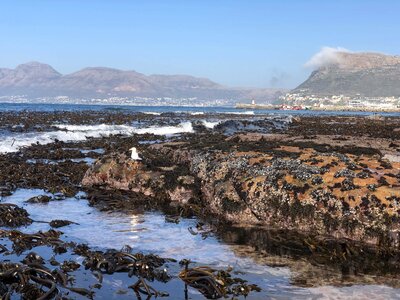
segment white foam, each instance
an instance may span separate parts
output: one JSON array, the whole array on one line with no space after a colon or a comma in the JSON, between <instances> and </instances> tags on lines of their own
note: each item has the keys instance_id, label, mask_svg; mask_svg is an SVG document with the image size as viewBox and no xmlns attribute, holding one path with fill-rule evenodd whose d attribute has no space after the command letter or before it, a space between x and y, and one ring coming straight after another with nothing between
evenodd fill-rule
<instances>
[{"instance_id":1,"label":"white foam","mask_svg":"<svg viewBox=\"0 0 400 300\"><path fill-rule=\"evenodd\" d=\"M97 125L54 125L54 127L72 132L79 133L84 133L92 135L97 133L102 132L108 135L115 134L122 134L133 133L135 128L131 126L125 125L115 125L99 124Z\"/></svg>"},{"instance_id":2,"label":"white foam","mask_svg":"<svg viewBox=\"0 0 400 300\"><path fill-rule=\"evenodd\" d=\"M157 115L157 116L162 114L159 112L142 112L143 114L152 115Z\"/></svg>"},{"instance_id":3,"label":"white foam","mask_svg":"<svg viewBox=\"0 0 400 300\"><path fill-rule=\"evenodd\" d=\"M216 121L212 122L210 121L202 120L202 122L206 128L212 129L217 125L221 122L220 121Z\"/></svg>"},{"instance_id":4,"label":"white foam","mask_svg":"<svg viewBox=\"0 0 400 300\"><path fill-rule=\"evenodd\" d=\"M255 115L255 112L253 111L243 111L241 112L225 112L224 114L240 115Z\"/></svg>"},{"instance_id":5,"label":"white foam","mask_svg":"<svg viewBox=\"0 0 400 300\"><path fill-rule=\"evenodd\" d=\"M325 299L357 299L361 300L368 299L399 299L398 289L380 285L353 285L355 286L345 287L324 286L313 288L307 289L310 293L316 296L312 298Z\"/></svg>"},{"instance_id":6,"label":"white foam","mask_svg":"<svg viewBox=\"0 0 400 300\"><path fill-rule=\"evenodd\" d=\"M143 128L137 129L136 128L134 132L138 134L146 134L146 133L158 135L171 135L181 133L193 132L193 128L191 122L184 122L177 126L170 126L156 127L158 126Z\"/></svg>"},{"instance_id":7,"label":"white foam","mask_svg":"<svg viewBox=\"0 0 400 300\"><path fill-rule=\"evenodd\" d=\"M123 135L140 134L144 134L148 133L158 135L170 135L188 132L193 132L193 128L190 122L185 122L175 126L155 126L144 128L139 128L126 125L109 125L105 124L93 125L53 125L62 130L51 131L53 132L27 133L14 134L0 138L0 153L15 152L19 150L22 147L37 143L44 144L52 143L55 139L62 141L81 141L85 140L89 137L99 137L119 134Z\"/></svg>"},{"instance_id":8,"label":"white foam","mask_svg":"<svg viewBox=\"0 0 400 300\"><path fill-rule=\"evenodd\" d=\"M204 112L191 112L190 115L204 115Z\"/></svg>"}]
</instances>

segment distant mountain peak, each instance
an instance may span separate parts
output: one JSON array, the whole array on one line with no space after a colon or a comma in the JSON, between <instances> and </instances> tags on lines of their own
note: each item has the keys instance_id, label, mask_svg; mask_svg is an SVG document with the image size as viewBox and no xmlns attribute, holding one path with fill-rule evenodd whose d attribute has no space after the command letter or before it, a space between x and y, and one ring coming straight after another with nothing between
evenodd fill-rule
<instances>
[{"instance_id":1,"label":"distant mountain peak","mask_svg":"<svg viewBox=\"0 0 400 300\"><path fill-rule=\"evenodd\" d=\"M381 97L400 96L400 56L386 55L381 53L363 52L359 53L349 52L342 52L338 51L335 58L328 63L318 68L312 72L308 79L292 91L294 94L300 92L315 95L344 95L353 96L358 94L369 97Z\"/></svg>"},{"instance_id":2,"label":"distant mountain peak","mask_svg":"<svg viewBox=\"0 0 400 300\"><path fill-rule=\"evenodd\" d=\"M150 98L154 97L179 98L198 98L199 100L220 99L248 100L254 98L265 101L272 98L277 98L276 93L280 91L276 89L244 89L226 88L206 78L202 78L186 75L152 75L148 76L134 71L127 71L105 67L88 67L70 74L62 75L49 65L38 62L29 62L20 65L13 69L0 69L0 96L25 95L36 97L70 96L76 98L99 97L145 97Z\"/></svg>"},{"instance_id":3,"label":"distant mountain peak","mask_svg":"<svg viewBox=\"0 0 400 300\"><path fill-rule=\"evenodd\" d=\"M16 71L14 72L24 72L27 74L33 74L36 76L51 76L58 77L62 75L58 72L51 66L47 64L41 63L36 61L32 61L30 62L18 65L14 70Z\"/></svg>"}]
</instances>

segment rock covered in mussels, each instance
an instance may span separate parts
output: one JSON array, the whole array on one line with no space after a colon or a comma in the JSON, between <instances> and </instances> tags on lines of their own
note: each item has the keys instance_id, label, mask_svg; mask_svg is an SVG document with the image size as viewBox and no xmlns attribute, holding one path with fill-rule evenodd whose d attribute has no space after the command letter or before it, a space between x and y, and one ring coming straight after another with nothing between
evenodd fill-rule
<instances>
[{"instance_id":1,"label":"rock covered in mussels","mask_svg":"<svg viewBox=\"0 0 400 300\"><path fill-rule=\"evenodd\" d=\"M188 169L184 167L173 164L167 165L163 159L161 164L154 163L150 166L141 161L132 160L124 154L115 154L103 158L95 163L86 173L81 184L86 187L105 187L113 189L128 191L148 197L157 198L185 204L195 197L195 181L194 177L188 175Z\"/></svg>"},{"instance_id":2,"label":"rock covered in mussels","mask_svg":"<svg viewBox=\"0 0 400 300\"><path fill-rule=\"evenodd\" d=\"M400 163L383 159L380 151L368 148L344 146L326 146L310 142L297 142L281 135L269 135L254 133L227 137L219 134L192 137L185 141L156 144L147 146L145 163L132 162L126 156L107 157L93 166L86 174L83 185L102 184L112 188L131 190L147 196L168 195L169 199L185 203L193 194L192 183L197 182L200 187L199 196L204 206L220 219L233 223L244 225L262 225L293 230L310 231L339 238L348 238L376 245L395 246L400 242L398 232L400 228ZM181 165L186 167L185 176L178 176Z\"/></svg>"}]
</instances>

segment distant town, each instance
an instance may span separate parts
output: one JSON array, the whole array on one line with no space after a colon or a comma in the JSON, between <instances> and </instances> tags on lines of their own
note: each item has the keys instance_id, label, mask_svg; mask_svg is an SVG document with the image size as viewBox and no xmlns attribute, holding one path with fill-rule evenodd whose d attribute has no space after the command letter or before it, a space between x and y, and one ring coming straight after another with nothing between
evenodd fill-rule
<instances>
[{"instance_id":1,"label":"distant town","mask_svg":"<svg viewBox=\"0 0 400 300\"><path fill-rule=\"evenodd\" d=\"M352 97L343 95L335 95L325 96L311 95L306 93L288 93L280 97L282 103L294 105L303 105L316 107L333 106L364 107L387 108L389 109L400 108L400 97L365 97L358 94Z\"/></svg>"},{"instance_id":2,"label":"distant town","mask_svg":"<svg viewBox=\"0 0 400 300\"><path fill-rule=\"evenodd\" d=\"M235 103L232 99L226 99L204 100L196 97L186 98L181 98L159 97L154 98L150 97L120 97L98 98L72 98L67 96L49 97L40 97L34 98L23 95L16 96L0 96L0 103L32 103L55 104L72 104L95 105L120 105L143 106L179 106L202 107L231 106Z\"/></svg>"},{"instance_id":3,"label":"distant town","mask_svg":"<svg viewBox=\"0 0 400 300\"><path fill-rule=\"evenodd\" d=\"M273 104L265 103L259 103L253 99L250 103L237 103L235 108L248 109L266 109L289 110L336 110L347 111L345 110L354 111L400 111L400 97L366 97L359 94L354 96L338 95L330 95L324 96L308 94L306 90L293 93L288 93L279 97L277 101Z\"/></svg>"},{"instance_id":4,"label":"distant town","mask_svg":"<svg viewBox=\"0 0 400 300\"><path fill-rule=\"evenodd\" d=\"M295 93L287 93L279 98L283 105L296 106L312 109L322 109L335 107L364 110L362 109L375 110L400 110L400 97L367 97L357 94L355 96L337 95L332 95L324 96L308 94L306 90Z\"/></svg>"}]
</instances>

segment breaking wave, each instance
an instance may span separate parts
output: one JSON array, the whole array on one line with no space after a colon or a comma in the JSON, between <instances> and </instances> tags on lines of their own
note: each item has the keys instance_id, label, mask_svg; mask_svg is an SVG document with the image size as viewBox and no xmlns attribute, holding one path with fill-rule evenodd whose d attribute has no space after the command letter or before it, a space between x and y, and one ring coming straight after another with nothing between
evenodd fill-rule
<instances>
[{"instance_id":1,"label":"breaking wave","mask_svg":"<svg viewBox=\"0 0 400 300\"><path fill-rule=\"evenodd\" d=\"M147 112L142 112L143 114L150 115L158 115L156 116L161 115L161 112L157 112L145 111Z\"/></svg>"},{"instance_id":2,"label":"breaking wave","mask_svg":"<svg viewBox=\"0 0 400 300\"><path fill-rule=\"evenodd\" d=\"M22 146L23 147L38 143L43 144L53 143L55 140L66 141L81 141L91 137L95 138L119 134L123 135L140 134L170 135L188 132L193 132L193 128L191 122L184 122L176 126L156 126L141 128L134 127L126 125L109 125L105 124L93 125L53 125L60 130L36 133L38 132L13 134L5 136L0 139L0 153L15 152L19 150Z\"/></svg>"},{"instance_id":3,"label":"breaking wave","mask_svg":"<svg viewBox=\"0 0 400 300\"><path fill-rule=\"evenodd\" d=\"M240 112L224 112L224 114L240 115L255 115L255 112L253 111L242 111Z\"/></svg>"},{"instance_id":4,"label":"breaking wave","mask_svg":"<svg viewBox=\"0 0 400 300\"><path fill-rule=\"evenodd\" d=\"M202 120L202 122L206 128L212 129L217 125L221 122L220 121L216 121L212 122L210 121Z\"/></svg>"},{"instance_id":5,"label":"breaking wave","mask_svg":"<svg viewBox=\"0 0 400 300\"><path fill-rule=\"evenodd\" d=\"M190 115L204 115L204 112L191 112Z\"/></svg>"}]
</instances>

